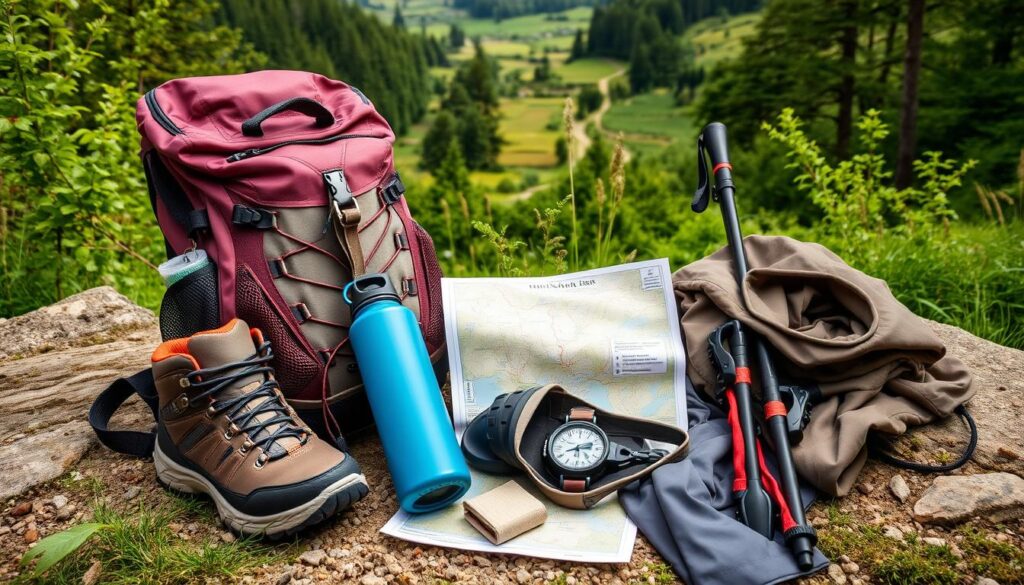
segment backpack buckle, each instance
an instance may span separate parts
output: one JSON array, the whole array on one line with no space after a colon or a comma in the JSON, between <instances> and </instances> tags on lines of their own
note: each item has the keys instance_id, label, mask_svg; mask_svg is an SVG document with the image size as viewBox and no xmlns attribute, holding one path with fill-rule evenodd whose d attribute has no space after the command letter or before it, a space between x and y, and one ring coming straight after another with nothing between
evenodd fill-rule
<instances>
[{"instance_id":1,"label":"backpack buckle","mask_svg":"<svg viewBox=\"0 0 1024 585\"><path fill-rule=\"evenodd\" d=\"M276 215L272 212L262 209L249 207L237 204L233 206L232 219L232 223L236 225L242 225L259 229L268 229L276 226Z\"/></svg>"},{"instance_id":2,"label":"backpack buckle","mask_svg":"<svg viewBox=\"0 0 1024 585\"><path fill-rule=\"evenodd\" d=\"M323 172L325 183L335 214L342 225L347 227L357 225L361 219L361 214L356 200L349 186L341 169Z\"/></svg>"},{"instance_id":3,"label":"backpack buckle","mask_svg":"<svg viewBox=\"0 0 1024 585\"><path fill-rule=\"evenodd\" d=\"M381 200L387 205L393 205L401 199L405 192L405 188L398 173L395 172L386 186L381 189Z\"/></svg>"}]
</instances>

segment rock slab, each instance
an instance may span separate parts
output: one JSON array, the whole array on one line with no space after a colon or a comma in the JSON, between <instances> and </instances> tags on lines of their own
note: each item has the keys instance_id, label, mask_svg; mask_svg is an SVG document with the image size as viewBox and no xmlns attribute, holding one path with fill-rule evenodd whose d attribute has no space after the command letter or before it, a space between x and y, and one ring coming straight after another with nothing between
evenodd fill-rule
<instances>
[{"instance_id":1,"label":"rock slab","mask_svg":"<svg viewBox=\"0 0 1024 585\"><path fill-rule=\"evenodd\" d=\"M1002 346L980 338L953 326L927 321L929 325L942 340L949 354L961 358L974 377L973 385L977 393L966 405L977 423L979 438L973 461L988 471L1004 471L1024 477L1024 410L1024 378L1018 374L1024 370L1024 351ZM955 455L961 453L968 439L967 429L959 417L953 416L943 422L913 429L909 434L918 442L916 449L909 449L907 453L917 460L916 454L935 454L942 450ZM897 443L905 443L909 437L905 437Z\"/></svg>"},{"instance_id":2,"label":"rock slab","mask_svg":"<svg viewBox=\"0 0 1024 585\"><path fill-rule=\"evenodd\" d=\"M16 317L0 321L0 337L3 341L0 351L0 360L20 357L77 346L94 345L123 333L154 327L157 321L152 311L138 306L109 286L90 289L68 297L56 303Z\"/></svg>"},{"instance_id":3,"label":"rock slab","mask_svg":"<svg viewBox=\"0 0 1024 585\"><path fill-rule=\"evenodd\" d=\"M101 287L77 294L58 303L0 323L0 339L5 339L0 357L0 500L16 495L34 485L59 477L75 464L96 440L87 420L88 409L96 395L116 378L129 375L147 366L151 352L160 340L156 320L152 312L138 306L109 287ZM137 425L152 417L138 399L132 399L133 405L117 416L112 427Z\"/></svg>"},{"instance_id":4,"label":"rock slab","mask_svg":"<svg viewBox=\"0 0 1024 585\"><path fill-rule=\"evenodd\" d=\"M995 522L1024 517L1024 479L1010 473L998 472L994 473L960 476L942 476L937 478L914 505L914 519L922 523L945 524L955 524L977 516L985 517Z\"/></svg>"}]
</instances>

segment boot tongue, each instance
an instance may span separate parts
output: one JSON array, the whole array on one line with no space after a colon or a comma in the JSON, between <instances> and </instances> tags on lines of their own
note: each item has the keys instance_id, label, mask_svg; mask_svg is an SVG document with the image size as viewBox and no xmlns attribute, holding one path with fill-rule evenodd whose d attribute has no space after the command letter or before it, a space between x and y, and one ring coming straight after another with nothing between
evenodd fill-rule
<instances>
[{"instance_id":1,"label":"boot tongue","mask_svg":"<svg viewBox=\"0 0 1024 585\"><path fill-rule=\"evenodd\" d=\"M188 341L189 352L203 370L245 360L256 353L257 349L252 339L248 325L240 319L236 319L219 329L197 334ZM254 374L238 379L218 394L217 399L234 397L251 390L263 380L263 374ZM224 373L230 376L240 370L230 370Z\"/></svg>"},{"instance_id":2,"label":"boot tongue","mask_svg":"<svg viewBox=\"0 0 1024 585\"><path fill-rule=\"evenodd\" d=\"M189 352L203 370L246 360L255 354L258 349L252 338L249 327L245 322L239 319L234 320L218 330L196 334L188 341ZM259 373L240 377L225 388L215 396L216 400L230 399L255 391L264 380L264 375ZM276 441L269 446L268 452L272 457L281 456L290 448L299 444L298 438L286 437ZM235 419L239 420L246 412L256 408L269 398L259 397L251 400L241 409ZM250 439L256 441L279 428L281 424L276 424L251 434ZM232 376L250 365L226 370L222 376ZM278 415L271 413L265 413L258 416L254 420L265 421Z\"/></svg>"}]
</instances>

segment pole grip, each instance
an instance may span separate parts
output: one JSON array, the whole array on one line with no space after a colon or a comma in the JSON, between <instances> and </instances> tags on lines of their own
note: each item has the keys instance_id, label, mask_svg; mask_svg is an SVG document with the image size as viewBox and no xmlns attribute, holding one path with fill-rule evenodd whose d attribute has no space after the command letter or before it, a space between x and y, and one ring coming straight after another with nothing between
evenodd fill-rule
<instances>
[{"instance_id":1,"label":"pole grip","mask_svg":"<svg viewBox=\"0 0 1024 585\"><path fill-rule=\"evenodd\" d=\"M704 147L709 155L712 166L712 173L714 176L724 165L726 169L730 162L729 158L726 126L719 122L713 122L705 126L702 132Z\"/></svg>"}]
</instances>

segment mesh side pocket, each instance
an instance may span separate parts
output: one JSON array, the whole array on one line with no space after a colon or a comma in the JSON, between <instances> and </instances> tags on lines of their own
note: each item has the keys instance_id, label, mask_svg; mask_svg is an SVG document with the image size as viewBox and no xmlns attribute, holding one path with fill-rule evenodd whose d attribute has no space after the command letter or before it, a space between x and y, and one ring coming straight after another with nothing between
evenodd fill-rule
<instances>
[{"instance_id":1,"label":"mesh side pocket","mask_svg":"<svg viewBox=\"0 0 1024 585\"><path fill-rule=\"evenodd\" d=\"M220 327L219 301L216 266L211 262L171 285L166 291L161 303L159 322L162 340L167 340L188 337L199 332Z\"/></svg>"},{"instance_id":2,"label":"mesh side pocket","mask_svg":"<svg viewBox=\"0 0 1024 585\"><path fill-rule=\"evenodd\" d=\"M236 315L253 327L259 328L267 339L271 340L274 359L271 364L275 369L276 378L286 398L293 399L316 377L322 374L323 364L309 355L299 343L285 324L281 315L277 312L249 269L243 267L236 272Z\"/></svg>"},{"instance_id":3,"label":"mesh side pocket","mask_svg":"<svg viewBox=\"0 0 1024 585\"><path fill-rule=\"evenodd\" d=\"M425 341L432 350L444 345L444 337L443 308L441 296L441 282L442 274L432 239L425 229L418 223L414 223L415 234L420 248L420 252L425 270L426 291L428 302L428 315L423 316Z\"/></svg>"}]
</instances>

